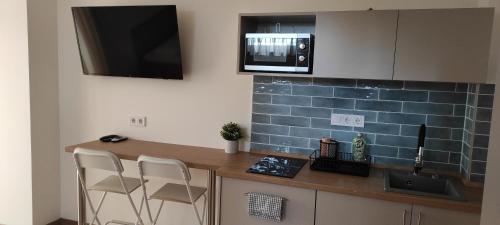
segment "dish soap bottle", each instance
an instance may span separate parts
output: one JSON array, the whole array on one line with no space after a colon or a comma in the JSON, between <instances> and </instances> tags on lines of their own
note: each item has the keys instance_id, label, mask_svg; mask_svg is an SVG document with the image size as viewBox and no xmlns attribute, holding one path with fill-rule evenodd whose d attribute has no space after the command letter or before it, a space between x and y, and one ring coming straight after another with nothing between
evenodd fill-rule
<instances>
[{"instance_id":1,"label":"dish soap bottle","mask_svg":"<svg viewBox=\"0 0 500 225\"><path fill-rule=\"evenodd\" d=\"M352 142L352 148L353 160L356 161L364 161L366 160L365 151L366 140L365 139L361 133L358 133L357 137L354 138Z\"/></svg>"}]
</instances>

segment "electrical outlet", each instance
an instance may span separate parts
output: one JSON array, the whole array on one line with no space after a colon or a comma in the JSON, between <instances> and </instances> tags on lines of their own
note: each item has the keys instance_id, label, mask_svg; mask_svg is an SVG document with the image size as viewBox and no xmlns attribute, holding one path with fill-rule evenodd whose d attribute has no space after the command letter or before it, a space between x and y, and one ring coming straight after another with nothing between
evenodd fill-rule
<instances>
[{"instance_id":1,"label":"electrical outlet","mask_svg":"<svg viewBox=\"0 0 500 225\"><path fill-rule=\"evenodd\" d=\"M332 114L331 119L331 125L344 126L360 127L364 127L364 116L362 115L358 115L338 114Z\"/></svg>"},{"instance_id":2,"label":"electrical outlet","mask_svg":"<svg viewBox=\"0 0 500 225\"><path fill-rule=\"evenodd\" d=\"M129 122L130 126L142 127L146 127L147 123L147 117L145 116L130 116L129 118Z\"/></svg>"}]
</instances>

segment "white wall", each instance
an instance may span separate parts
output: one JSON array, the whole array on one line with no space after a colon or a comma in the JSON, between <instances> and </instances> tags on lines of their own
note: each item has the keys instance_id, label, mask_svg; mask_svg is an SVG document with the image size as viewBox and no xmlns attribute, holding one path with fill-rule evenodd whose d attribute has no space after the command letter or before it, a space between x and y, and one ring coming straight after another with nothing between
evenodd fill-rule
<instances>
[{"instance_id":1,"label":"white wall","mask_svg":"<svg viewBox=\"0 0 500 225\"><path fill-rule=\"evenodd\" d=\"M0 117L2 121L0 131L0 141L2 145L0 152L0 224L18 225L32 224L32 203L31 160L30 115L29 76L28 41L27 16L27 6L26 1L12 0L5 0L0 3L0 25L1 29L0 38Z\"/></svg>"},{"instance_id":2,"label":"white wall","mask_svg":"<svg viewBox=\"0 0 500 225\"><path fill-rule=\"evenodd\" d=\"M70 155L62 152L64 146L92 140L109 133L117 133L140 139L183 144L223 148L225 142L219 137L218 130L223 123L229 121L238 122L246 128L250 127L252 80L251 76L236 76L237 21L238 13L251 12L290 12L328 10L349 10L374 8L379 9L412 8L477 7L478 1L454 0L360 0L356 1L338 0L256 0L252 1L238 0L110 0L106 1L92 0L58 0L58 25L60 112L61 168L61 217L76 219L76 179ZM104 5L157 4L176 4L178 8L185 79L181 81L87 76L82 75L70 7L80 5ZM193 217L188 208L180 208L176 205L170 205L166 210L171 210L169 222L159 221L163 224L189 224ZM118 207L111 203L103 206L113 209L102 212L104 217L119 216L132 219L128 206ZM144 115L148 117L148 128L129 127L128 122L129 115ZM137 173L134 162L127 162L125 166L129 174L133 175ZM204 184L204 175L201 171L196 171L195 182ZM89 173L89 181L94 181L104 174L96 173ZM123 201L112 199L116 203L127 204Z\"/></svg>"},{"instance_id":3,"label":"white wall","mask_svg":"<svg viewBox=\"0 0 500 225\"><path fill-rule=\"evenodd\" d=\"M29 43L30 77L31 117L31 137L33 200L33 224L40 225L44 225L60 218L59 201L60 203L59 147L58 86L57 47L57 0L28 0L28 25Z\"/></svg>"},{"instance_id":4,"label":"white wall","mask_svg":"<svg viewBox=\"0 0 500 225\"><path fill-rule=\"evenodd\" d=\"M500 89L497 84L500 84L500 72L499 68L500 64L500 43L498 40L500 37L500 9L498 7L495 13L495 20L493 33L490 64L490 79L496 82L497 86L494 101L494 108L492 117L492 121L488 155L488 161L486 170L485 187L483 196L483 200L481 221L481 225L495 225L500 224L500 153L497 146L500 145ZM490 6L500 7L500 0L490 0Z\"/></svg>"}]
</instances>

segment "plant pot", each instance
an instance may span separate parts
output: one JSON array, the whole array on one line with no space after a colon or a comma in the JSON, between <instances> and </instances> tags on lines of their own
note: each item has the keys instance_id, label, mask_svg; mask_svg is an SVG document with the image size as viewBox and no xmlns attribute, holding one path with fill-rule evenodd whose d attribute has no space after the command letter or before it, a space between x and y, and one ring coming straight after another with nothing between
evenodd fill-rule
<instances>
[{"instance_id":1,"label":"plant pot","mask_svg":"<svg viewBox=\"0 0 500 225\"><path fill-rule=\"evenodd\" d=\"M230 154L234 154L238 152L239 148L239 141L237 140L235 141L227 141L227 146L225 150L226 153Z\"/></svg>"}]
</instances>

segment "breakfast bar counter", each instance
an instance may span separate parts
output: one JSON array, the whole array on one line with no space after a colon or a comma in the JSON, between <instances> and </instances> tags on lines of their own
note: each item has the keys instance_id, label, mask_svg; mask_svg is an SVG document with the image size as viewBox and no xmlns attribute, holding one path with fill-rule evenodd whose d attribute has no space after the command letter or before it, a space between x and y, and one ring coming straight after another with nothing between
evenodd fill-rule
<instances>
[{"instance_id":1,"label":"breakfast bar counter","mask_svg":"<svg viewBox=\"0 0 500 225\"><path fill-rule=\"evenodd\" d=\"M344 194L389 201L414 204L445 209L479 213L481 211L482 189L475 187L465 187L465 201L456 201L438 198L410 195L384 191L384 182L382 169L372 169L369 177L359 177L311 170L307 163L294 178L287 178L247 173L246 170L266 154L262 153L256 153L240 152L236 154L227 154L221 149L171 144L130 139L119 143L105 143L98 141L93 141L65 147L65 151L71 154L77 147L114 152L120 159L129 160L136 160L141 154L150 156L166 158L174 158L184 161L188 167L208 170L208 192L209 196L208 213L208 224L215 225L215 216L216 176L274 184L293 187ZM84 197L79 190L79 223L84 224L85 203Z\"/></svg>"},{"instance_id":2,"label":"breakfast bar counter","mask_svg":"<svg viewBox=\"0 0 500 225\"><path fill-rule=\"evenodd\" d=\"M116 143L96 141L93 141L65 147L65 152L72 153L77 147L96 150L103 150L112 152L118 156L121 160L130 160L135 161L141 155L146 155L155 157L179 159L185 163L188 167L192 168L208 170L207 193L208 191L208 225L215 225L215 214L216 202L215 198L216 182L216 169L223 167L225 165L229 165L232 158L239 157L246 154L239 154L235 156L226 154L223 150L211 148L190 146L129 139L128 140ZM78 179L78 225L86 224L85 217L85 197L82 192L81 188L81 184ZM80 174L84 177L86 174Z\"/></svg>"}]
</instances>

